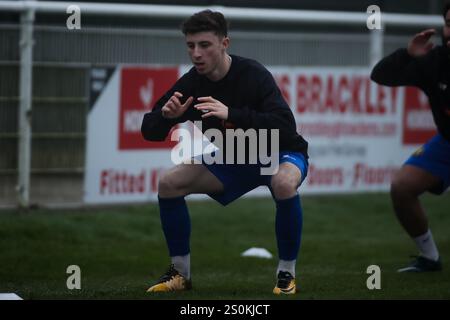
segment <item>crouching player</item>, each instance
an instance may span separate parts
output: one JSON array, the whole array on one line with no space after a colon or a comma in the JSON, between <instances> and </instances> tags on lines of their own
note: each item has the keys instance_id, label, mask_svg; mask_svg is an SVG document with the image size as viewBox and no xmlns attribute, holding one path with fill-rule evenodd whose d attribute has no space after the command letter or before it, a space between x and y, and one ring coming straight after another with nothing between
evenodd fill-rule
<instances>
[{"instance_id":1,"label":"crouching player","mask_svg":"<svg viewBox=\"0 0 450 320\"><path fill-rule=\"evenodd\" d=\"M226 128L247 129L279 129L278 171L272 175L262 175L259 166L250 164L188 163L178 165L167 171L160 179L158 193L161 222L171 260L169 270L147 291L151 292L185 290L191 288L190 251L190 219L184 196L195 193L207 194L220 203L226 205L262 184L268 186L276 203L276 232L279 260L276 276L275 294L292 294L296 292L295 268L300 246L302 226L302 209L297 189L306 177L308 168L307 143L296 131L296 124L292 113L269 71L256 61L226 53L230 41L227 35L227 23L222 13L205 10L190 17L182 26L188 53L193 65L156 104L150 113L145 114L142 126L142 134L145 139L153 141L164 140L173 126L186 121L201 121L203 132L212 127L223 132Z\"/></svg>"}]
</instances>

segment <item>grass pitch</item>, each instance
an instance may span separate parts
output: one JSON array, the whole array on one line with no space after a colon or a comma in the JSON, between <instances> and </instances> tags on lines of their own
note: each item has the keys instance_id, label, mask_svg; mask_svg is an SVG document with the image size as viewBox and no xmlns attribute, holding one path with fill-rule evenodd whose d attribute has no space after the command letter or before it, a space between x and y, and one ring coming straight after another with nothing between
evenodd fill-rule
<instances>
[{"instance_id":1,"label":"grass pitch","mask_svg":"<svg viewBox=\"0 0 450 320\"><path fill-rule=\"evenodd\" d=\"M241 199L224 208L212 201L188 201L192 225L191 250L193 290L189 292L151 295L144 292L167 268L169 261L159 219L159 211L156 204L108 209L36 210L28 212L0 211L0 292L14 292L26 299L290 299L450 299L450 193L439 197L427 195L422 198L427 211L434 237L438 245L444 265L443 272L423 274L399 274L395 271L410 261L409 255L417 253L414 245L395 220L388 194L365 194L334 196L302 196L304 215L302 243L297 269L298 294L287 297L274 297L271 292L275 283L276 259L243 258L239 254L251 247L264 247L277 256L274 226L275 218L275 206L272 200L263 198ZM69 290L66 286L67 275L66 270L69 265L78 265L81 269L81 290ZM381 268L381 290L369 290L366 285L368 266L374 264Z\"/></svg>"}]
</instances>

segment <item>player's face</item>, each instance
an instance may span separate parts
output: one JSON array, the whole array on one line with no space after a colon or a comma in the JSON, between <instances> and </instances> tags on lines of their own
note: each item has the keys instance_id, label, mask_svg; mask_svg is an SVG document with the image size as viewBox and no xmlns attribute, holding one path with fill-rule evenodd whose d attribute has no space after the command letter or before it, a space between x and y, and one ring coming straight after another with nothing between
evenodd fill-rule
<instances>
[{"instance_id":1,"label":"player's face","mask_svg":"<svg viewBox=\"0 0 450 320\"><path fill-rule=\"evenodd\" d=\"M445 19L445 23L443 29L443 45L448 47L449 49L450 47L450 43L449 45L450 39L450 10L448 10Z\"/></svg>"},{"instance_id":2,"label":"player's face","mask_svg":"<svg viewBox=\"0 0 450 320\"><path fill-rule=\"evenodd\" d=\"M206 76L212 78L213 75L222 69L222 65L224 60L225 51L228 46L229 41L228 37L221 37L212 32L201 32L193 34L186 34L186 42L190 58L198 73Z\"/></svg>"}]
</instances>

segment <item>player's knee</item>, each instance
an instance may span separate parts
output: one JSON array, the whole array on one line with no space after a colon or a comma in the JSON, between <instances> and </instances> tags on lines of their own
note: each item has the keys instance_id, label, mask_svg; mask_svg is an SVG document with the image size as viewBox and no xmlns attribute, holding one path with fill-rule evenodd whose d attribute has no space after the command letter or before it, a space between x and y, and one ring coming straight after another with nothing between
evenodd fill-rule
<instances>
[{"instance_id":1,"label":"player's knee","mask_svg":"<svg viewBox=\"0 0 450 320\"><path fill-rule=\"evenodd\" d=\"M170 191L172 187L171 184L171 179L169 175L165 174L159 178L158 185L158 190L159 194L164 194Z\"/></svg>"},{"instance_id":2,"label":"player's knee","mask_svg":"<svg viewBox=\"0 0 450 320\"><path fill-rule=\"evenodd\" d=\"M169 172L167 173L162 175L158 183L158 192L160 196L172 197L180 195L180 187L178 182L174 174L173 174Z\"/></svg>"},{"instance_id":3,"label":"player's knee","mask_svg":"<svg viewBox=\"0 0 450 320\"><path fill-rule=\"evenodd\" d=\"M297 181L290 176L282 174L273 177L271 183L271 187L275 197L278 200L287 199L292 197L296 194L297 190Z\"/></svg>"},{"instance_id":4,"label":"player's knee","mask_svg":"<svg viewBox=\"0 0 450 320\"><path fill-rule=\"evenodd\" d=\"M398 199L402 199L416 196L410 181L403 176L398 174L399 175L395 175L391 182L390 188L390 192L391 196L394 200Z\"/></svg>"},{"instance_id":5,"label":"player's knee","mask_svg":"<svg viewBox=\"0 0 450 320\"><path fill-rule=\"evenodd\" d=\"M395 198L405 193L405 191L404 184L400 178L397 175L393 177L393 178L390 185L390 193L393 198Z\"/></svg>"}]
</instances>

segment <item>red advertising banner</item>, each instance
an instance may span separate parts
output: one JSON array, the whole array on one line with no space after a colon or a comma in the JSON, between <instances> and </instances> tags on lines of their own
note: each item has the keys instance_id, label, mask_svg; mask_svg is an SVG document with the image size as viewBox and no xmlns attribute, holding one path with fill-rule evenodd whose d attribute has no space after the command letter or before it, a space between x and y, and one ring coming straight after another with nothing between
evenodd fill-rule
<instances>
[{"instance_id":1,"label":"red advertising banner","mask_svg":"<svg viewBox=\"0 0 450 320\"><path fill-rule=\"evenodd\" d=\"M403 128L402 141L404 145L417 144L422 144L429 140L433 136L437 133L428 101L428 99L422 91L413 87L407 87L405 90L404 109L403 118Z\"/></svg>"},{"instance_id":2,"label":"red advertising banner","mask_svg":"<svg viewBox=\"0 0 450 320\"><path fill-rule=\"evenodd\" d=\"M177 141L170 141L170 133L164 142L148 142L143 139L141 133L141 125L144 114L150 111L155 103L166 91L170 89L177 80L179 69L178 67L170 68L127 67L121 69L120 96L119 135L119 150L150 149L169 149L176 145Z\"/></svg>"}]
</instances>

